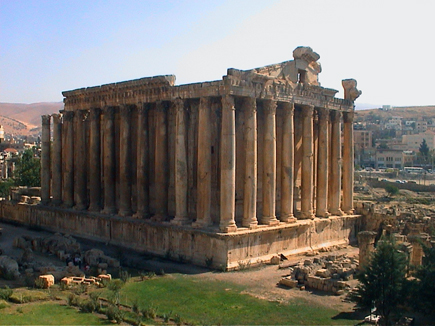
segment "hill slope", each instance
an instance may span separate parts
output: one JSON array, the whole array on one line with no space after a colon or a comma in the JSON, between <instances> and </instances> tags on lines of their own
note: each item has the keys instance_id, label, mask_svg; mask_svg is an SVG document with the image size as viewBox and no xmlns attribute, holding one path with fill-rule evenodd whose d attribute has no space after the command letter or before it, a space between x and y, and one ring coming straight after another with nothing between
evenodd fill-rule
<instances>
[{"instance_id":1,"label":"hill slope","mask_svg":"<svg viewBox=\"0 0 435 326\"><path fill-rule=\"evenodd\" d=\"M0 124L4 126L5 133L20 135L26 135L34 132L30 130L35 128L39 129L41 125L41 115L55 113L64 108L62 102L43 102L41 103L24 104L20 103L0 103Z\"/></svg>"}]
</instances>

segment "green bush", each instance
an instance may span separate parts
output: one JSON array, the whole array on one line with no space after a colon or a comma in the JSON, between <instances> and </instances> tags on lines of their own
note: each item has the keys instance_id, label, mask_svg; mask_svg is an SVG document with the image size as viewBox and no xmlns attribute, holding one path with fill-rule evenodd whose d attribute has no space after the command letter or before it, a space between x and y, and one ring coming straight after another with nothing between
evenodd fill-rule
<instances>
[{"instance_id":1,"label":"green bush","mask_svg":"<svg viewBox=\"0 0 435 326\"><path fill-rule=\"evenodd\" d=\"M5 288L0 289L0 299L7 301L9 300L13 293L13 290L11 289L7 286L3 287Z\"/></svg>"},{"instance_id":2,"label":"green bush","mask_svg":"<svg viewBox=\"0 0 435 326\"><path fill-rule=\"evenodd\" d=\"M97 302L91 299L87 299L82 301L81 301L79 305L81 311L87 313L93 313L97 308Z\"/></svg>"},{"instance_id":3,"label":"green bush","mask_svg":"<svg viewBox=\"0 0 435 326\"><path fill-rule=\"evenodd\" d=\"M118 324L122 322L123 321L124 313L124 312L120 310L117 306L113 305L111 305L107 308L106 313L106 315L109 321L116 321Z\"/></svg>"}]
</instances>

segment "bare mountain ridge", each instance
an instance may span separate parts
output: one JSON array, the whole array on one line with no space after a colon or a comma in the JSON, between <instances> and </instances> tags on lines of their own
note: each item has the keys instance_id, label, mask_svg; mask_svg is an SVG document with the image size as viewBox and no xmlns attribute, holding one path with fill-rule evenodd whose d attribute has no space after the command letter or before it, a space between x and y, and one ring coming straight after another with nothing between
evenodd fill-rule
<instances>
[{"instance_id":1,"label":"bare mountain ridge","mask_svg":"<svg viewBox=\"0 0 435 326\"><path fill-rule=\"evenodd\" d=\"M0 103L0 124L4 126L5 134L25 135L37 133L41 126L41 116L45 114L51 114L63 109L63 102L42 102L40 103L25 104L21 103Z\"/></svg>"},{"instance_id":2,"label":"bare mountain ridge","mask_svg":"<svg viewBox=\"0 0 435 326\"><path fill-rule=\"evenodd\" d=\"M398 107L394 107L390 110L386 111L379 109L374 109L360 110L356 111L357 117L364 117L370 114L378 116L384 119L390 118L394 116L400 116L406 119L411 119L420 120L423 118L435 118L435 105L428 106L414 106Z\"/></svg>"}]
</instances>

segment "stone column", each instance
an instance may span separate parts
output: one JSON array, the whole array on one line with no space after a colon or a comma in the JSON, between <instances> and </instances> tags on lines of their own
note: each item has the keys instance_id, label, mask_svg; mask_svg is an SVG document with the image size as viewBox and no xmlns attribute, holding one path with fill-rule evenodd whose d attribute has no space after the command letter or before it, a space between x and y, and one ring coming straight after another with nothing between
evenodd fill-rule
<instances>
[{"instance_id":1,"label":"stone column","mask_svg":"<svg viewBox=\"0 0 435 326\"><path fill-rule=\"evenodd\" d=\"M205 227L212 224L211 217L211 143L210 120L210 99L205 97L201 97L198 112L198 150L197 154L198 159L197 174L197 219L193 226L196 227Z\"/></svg>"},{"instance_id":2,"label":"stone column","mask_svg":"<svg viewBox=\"0 0 435 326\"><path fill-rule=\"evenodd\" d=\"M62 172L63 173L62 192L63 205L68 208L72 207L74 203L74 123L73 125L74 111L63 111L63 124L64 130L63 134L65 135L63 145L63 162L64 168Z\"/></svg>"},{"instance_id":3,"label":"stone column","mask_svg":"<svg viewBox=\"0 0 435 326\"><path fill-rule=\"evenodd\" d=\"M328 151L329 141L328 132L329 110L323 108L319 108L318 111L319 120L318 141L318 149L317 172L317 185L316 208L316 217L328 217L329 215L327 203L328 187L328 172L329 168L328 159Z\"/></svg>"},{"instance_id":4,"label":"stone column","mask_svg":"<svg viewBox=\"0 0 435 326\"><path fill-rule=\"evenodd\" d=\"M276 102L272 100L266 100L264 103L264 109L265 117L263 151L263 180L262 184L263 204L263 212L261 220L261 224L272 225L280 224L275 215L276 197L276 120Z\"/></svg>"},{"instance_id":5,"label":"stone column","mask_svg":"<svg viewBox=\"0 0 435 326\"><path fill-rule=\"evenodd\" d=\"M90 148L89 151L90 159L89 157L90 165L90 201L89 210L99 212L101 209L101 148L101 137L100 120L101 110L98 108L94 108L90 110L90 135L89 144Z\"/></svg>"},{"instance_id":6,"label":"stone column","mask_svg":"<svg viewBox=\"0 0 435 326\"><path fill-rule=\"evenodd\" d=\"M84 210L87 205L87 170L86 139L86 130L85 121L87 117L87 110L79 110L75 112L75 132L74 161L74 200L75 204L74 208L77 210Z\"/></svg>"},{"instance_id":7,"label":"stone column","mask_svg":"<svg viewBox=\"0 0 435 326\"><path fill-rule=\"evenodd\" d=\"M342 209L344 213L349 214L353 214L353 195L354 173L354 150L353 127L354 111L349 112L345 112L343 115L344 124L343 131L343 204Z\"/></svg>"},{"instance_id":8,"label":"stone column","mask_svg":"<svg viewBox=\"0 0 435 326\"><path fill-rule=\"evenodd\" d=\"M131 113L132 109L130 105L122 105L120 109L120 195L119 210L118 215L123 216L132 216L131 195L132 190L131 183Z\"/></svg>"},{"instance_id":9,"label":"stone column","mask_svg":"<svg viewBox=\"0 0 435 326\"><path fill-rule=\"evenodd\" d=\"M104 187L104 208L102 213L107 214L116 214L115 175L116 172L115 165L115 107L106 107L103 112L104 129L103 132L103 165Z\"/></svg>"},{"instance_id":10,"label":"stone column","mask_svg":"<svg viewBox=\"0 0 435 326\"><path fill-rule=\"evenodd\" d=\"M236 143L235 120L235 109L234 98L229 95L222 96L222 124L221 129L220 164L221 173L220 184L220 230L227 233L236 231L237 227L235 223L235 178L236 168L235 155Z\"/></svg>"},{"instance_id":11,"label":"stone column","mask_svg":"<svg viewBox=\"0 0 435 326\"><path fill-rule=\"evenodd\" d=\"M369 261L371 252L375 251L374 250L375 238L377 234L376 232L370 231L361 231L363 232L359 232L357 236L358 240L359 254L359 269L360 271L364 269L367 265Z\"/></svg>"},{"instance_id":12,"label":"stone column","mask_svg":"<svg viewBox=\"0 0 435 326\"><path fill-rule=\"evenodd\" d=\"M188 173L187 169L186 128L186 124L184 102L182 99L176 99L174 103L176 111L175 144L175 218L170 222L177 225L182 225L189 222L188 215L188 200L187 196L188 190L188 181L187 177Z\"/></svg>"},{"instance_id":13,"label":"stone column","mask_svg":"<svg viewBox=\"0 0 435 326\"><path fill-rule=\"evenodd\" d=\"M135 215L136 218L145 218L149 217L149 193L148 188L149 184L148 163L148 153L149 149L148 142L148 109L147 104L142 104L138 109L138 121L137 158L137 211Z\"/></svg>"},{"instance_id":14,"label":"stone column","mask_svg":"<svg viewBox=\"0 0 435 326\"><path fill-rule=\"evenodd\" d=\"M256 215L257 195L257 113L256 98L252 97L244 98L244 104L245 124L244 131L245 145L244 143L245 151L245 165L244 188L244 207L242 224L244 227L255 228L258 224Z\"/></svg>"},{"instance_id":15,"label":"stone column","mask_svg":"<svg viewBox=\"0 0 435 326\"><path fill-rule=\"evenodd\" d=\"M53 114L53 139L52 168L52 205L59 206L62 202L62 129L61 114Z\"/></svg>"},{"instance_id":16,"label":"stone column","mask_svg":"<svg viewBox=\"0 0 435 326\"><path fill-rule=\"evenodd\" d=\"M313 157L313 114L314 106L303 106L302 111L302 115L303 119L302 123L303 127L302 148L303 155L302 160L302 171L301 194L301 219L310 219L314 218L313 209Z\"/></svg>"},{"instance_id":17,"label":"stone column","mask_svg":"<svg viewBox=\"0 0 435 326\"><path fill-rule=\"evenodd\" d=\"M167 151L168 145L167 126L166 107L162 101L158 101L156 104L155 125L155 167L155 181L156 203L156 215L151 219L161 221L165 219L167 215L167 205L168 191L167 187L168 181L168 156Z\"/></svg>"},{"instance_id":18,"label":"stone column","mask_svg":"<svg viewBox=\"0 0 435 326\"><path fill-rule=\"evenodd\" d=\"M341 151L341 111L331 111L331 175L329 193L329 202L330 214L339 216L344 215L340 208L341 200L341 168L342 164Z\"/></svg>"},{"instance_id":19,"label":"stone column","mask_svg":"<svg viewBox=\"0 0 435 326\"><path fill-rule=\"evenodd\" d=\"M50 123L51 115L43 115L42 118L41 156L41 204L46 205L50 202L50 190L51 176L50 161L51 157L50 128Z\"/></svg>"},{"instance_id":20,"label":"stone column","mask_svg":"<svg viewBox=\"0 0 435 326\"><path fill-rule=\"evenodd\" d=\"M296 218L294 216L294 162L294 103L283 102L282 107L283 112L282 131L282 144L281 167L281 212L280 221L285 222L295 222Z\"/></svg>"}]
</instances>

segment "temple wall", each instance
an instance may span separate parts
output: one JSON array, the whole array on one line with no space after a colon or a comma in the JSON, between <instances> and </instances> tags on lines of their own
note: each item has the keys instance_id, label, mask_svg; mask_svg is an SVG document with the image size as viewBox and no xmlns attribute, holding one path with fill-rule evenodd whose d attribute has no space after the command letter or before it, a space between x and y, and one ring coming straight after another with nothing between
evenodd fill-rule
<instances>
[{"instance_id":1,"label":"temple wall","mask_svg":"<svg viewBox=\"0 0 435 326\"><path fill-rule=\"evenodd\" d=\"M356 241L355 229L360 217L352 216L332 217L328 219L305 220L290 224L282 224L278 226L240 231L236 233L217 233L173 225L169 223L161 224L145 220L126 218L61 209L53 207L36 206L2 201L0 205L1 220L5 222L12 222L28 226L39 227L48 231L68 233L75 236L120 246L140 252L145 252L164 257L191 263L202 266L207 266L212 261L211 267L219 269L236 269L248 264L252 266L262 262L269 262L270 258L277 254L292 255L306 252L329 246L349 243Z\"/></svg>"}]
</instances>

